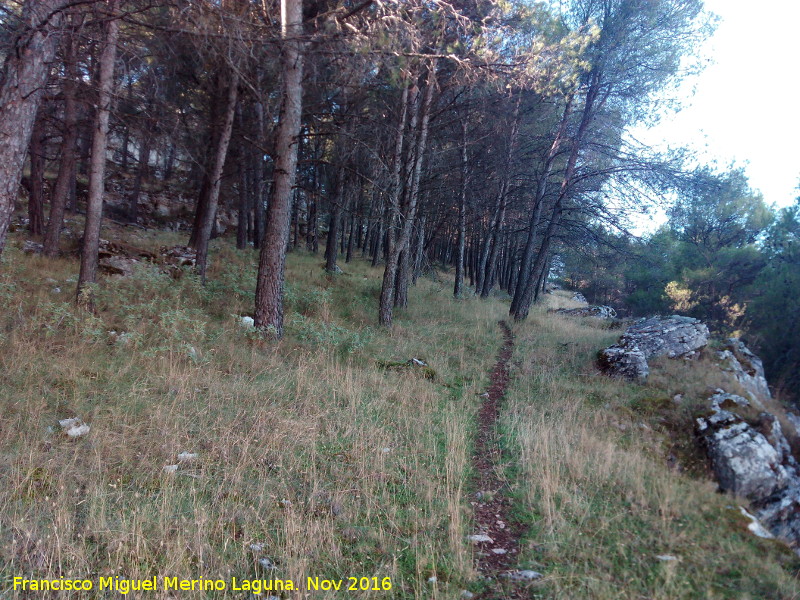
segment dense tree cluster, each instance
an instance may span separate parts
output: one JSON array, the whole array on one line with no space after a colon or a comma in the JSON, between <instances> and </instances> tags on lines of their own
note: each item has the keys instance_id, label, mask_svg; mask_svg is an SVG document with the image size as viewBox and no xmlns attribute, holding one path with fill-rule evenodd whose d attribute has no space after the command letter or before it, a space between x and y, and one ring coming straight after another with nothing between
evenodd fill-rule
<instances>
[{"instance_id":1,"label":"dense tree cluster","mask_svg":"<svg viewBox=\"0 0 800 600\"><path fill-rule=\"evenodd\" d=\"M163 189L192 199L187 236L197 252L198 276L206 279L209 243L225 214L237 215L236 245L260 250L255 325L281 336L285 252L302 246L315 253L325 239L325 268L332 273L359 252L385 269L377 314L381 324L390 326L395 308L406 305L410 285L434 262L454 267L456 296L467 294L466 279L480 297L500 288L510 296L512 317L523 320L546 283L556 249L600 223L619 223L619 210L632 208L670 169L625 138L626 128L653 113L658 96L682 76L696 43L708 32L701 0L574 0L552 3L457 0L215 0L6 0L0 9L4 66L0 88L0 251L3 247L29 154L28 201L30 234L43 236L45 255L57 255L65 210L87 210L78 298L91 303L104 191L109 172L122 180L128 202L116 219L139 223L143 190ZM688 229L681 234L704 244L706 232ZM696 209L690 197L680 209L690 221ZM88 180L87 194L75 183Z\"/></svg>"},{"instance_id":2,"label":"dense tree cluster","mask_svg":"<svg viewBox=\"0 0 800 600\"><path fill-rule=\"evenodd\" d=\"M656 231L638 239L600 227L587 226L581 247L562 247L558 257L563 261L562 275L592 301L613 304L636 316L678 312L702 319L722 335L744 336L763 358L769 380L791 397L797 397L800 356L800 305L800 198L794 206L778 210L767 206L760 195L751 190L743 173L738 169L720 173L702 167L682 179L677 199L670 209L667 222Z\"/></svg>"}]
</instances>

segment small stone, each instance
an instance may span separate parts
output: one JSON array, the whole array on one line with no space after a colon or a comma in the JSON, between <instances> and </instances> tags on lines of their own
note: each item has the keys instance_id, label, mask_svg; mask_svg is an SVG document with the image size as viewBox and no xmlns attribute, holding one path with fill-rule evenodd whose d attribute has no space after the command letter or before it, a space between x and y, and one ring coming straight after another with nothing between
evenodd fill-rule
<instances>
[{"instance_id":1,"label":"small stone","mask_svg":"<svg viewBox=\"0 0 800 600\"><path fill-rule=\"evenodd\" d=\"M667 562L678 561L678 558L673 555L665 554L663 555L656 555L656 560Z\"/></svg>"},{"instance_id":2,"label":"small stone","mask_svg":"<svg viewBox=\"0 0 800 600\"><path fill-rule=\"evenodd\" d=\"M242 316L240 322L241 326L247 329L251 329L255 327L253 318L249 316Z\"/></svg>"},{"instance_id":3,"label":"small stone","mask_svg":"<svg viewBox=\"0 0 800 600\"><path fill-rule=\"evenodd\" d=\"M513 581L532 581L540 578L543 576L541 573L531 570L514 570L504 573L502 576L507 578Z\"/></svg>"},{"instance_id":4,"label":"small stone","mask_svg":"<svg viewBox=\"0 0 800 600\"><path fill-rule=\"evenodd\" d=\"M507 553L507 550L503 548L495 548L491 550L491 552L497 555L503 555Z\"/></svg>"},{"instance_id":5,"label":"small stone","mask_svg":"<svg viewBox=\"0 0 800 600\"><path fill-rule=\"evenodd\" d=\"M262 543L253 543L249 545L250 550L257 553L262 552L266 547L266 545Z\"/></svg>"},{"instance_id":6,"label":"small stone","mask_svg":"<svg viewBox=\"0 0 800 600\"><path fill-rule=\"evenodd\" d=\"M493 539L487 535L483 534L476 534L474 535L470 535L467 539L476 544L483 543L492 543Z\"/></svg>"},{"instance_id":7,"label":"small stone","mask_svg":"<svg viewBox=\"0 0 800 600\"><path fill-rule=\"evenodd\" d=\"M193 461L198 458L198 453L183 452L177 455L179 462L189 462Z\"/></svg>"},{"instance_id":8,"label":"small stone","mask_svg":"<svg viewBox=\"0 0 800 600\"><path fill-rule=\"evenodd\" d=\"M676 394L672 399L673 404L678 405L682 404L683 399L683 395L681 394Z\"/></svg>"},{"instance_id":9,"label":"small stone","mask_svg":"<svg viewBox=\"0 0 800 600\"><path fill-rule=\"evenodd\" d=\"M432 584L437 582L437 577L435 576L430 576L427 581Z\"/></svg>"},{"instance_id":10,"label":"small stone","mask_svg":"<svg viewBox=\"0 0 800 600\"><path fill-rule=\"evenodd\" d=\"M467 590L462 590L459 597L465 600L472 600L475 596L475 594Z\"/></svg>"},{"instance_id":11,"label":"small stone","mask_svg":"<svg viewBox=\"0 0 800 600\"><path fill-rule=\"evenodd\" d=\"M259 565L265 569L270 570L278 569L272 560L266 557L264 557L258 560Z\"/></svg>"},{"instance_id":12,"label":"small stone","mask_svg":"<svg viewBox=\"0 0 800 600\"><path fill-rule=\"evenodd\" d=\"M385 447L382 449L382 453L386 454L387 453L391 452L391 448L387 447Z\"/></svg>"},{"instance_id":13,"label":"small stone","mask_svg":"<svg viewBox=\"0 0 800 600\"><path fill-rule=\"evenodd\" d=\"M163 471L166 473L173 474L178 470L179 466L178 464L174 464L172 465L167 465L163 467Z\"/></svg>"},{"instance_id":14,"label":"small stone","mask_svg":"<svg viewBox=\"0 0 800 600\"><path fill-rule=\"evenodd\" d=\"M57 294L61 293L61 288L59 287L54 287L51 291L53 294Z\"/></svg>"}]
</instances>

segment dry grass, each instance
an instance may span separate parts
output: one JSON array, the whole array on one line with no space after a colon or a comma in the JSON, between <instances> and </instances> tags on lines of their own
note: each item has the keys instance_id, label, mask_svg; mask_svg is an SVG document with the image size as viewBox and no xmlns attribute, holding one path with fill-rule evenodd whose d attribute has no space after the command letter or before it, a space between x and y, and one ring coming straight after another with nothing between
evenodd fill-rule
<instances>
[{"instance_id":1,"label":"dry grass","mask_svg":"<svg viewBox=\"0 0 800 600\"><path fill-rule=\"evenodd\" d=\"M559 318L539 312L517 329L520 361L504 424L510 453L519 453L517 495L520 514L531 526L525 558L527 565L547 575L531 592L538 598L648 598L670 600L681 598L796 598L800 587L796 579L798 563L794 554L780 544L752 537L736 514L735 499L716 494L712 482L693 479L670 468L665 460L670 444L669 429L658 421L666 392L655 381L644 387L606 378L595 372L593 364L595 353L620 332L608 332L577 319ZM691 373L683 373L683 384L688 385L690 375L703 380L703 365L693 364ZM658 560L658 555L674 555L675 561Z\"/></svg>"},{"instance_id":2,"label":"dry grass","mask_svg":"<svg viewBox=\"0 0 800 600\"><path fill-rule=\"evenodd\" d=\"M392 577L393 590L358 592L365 598L458 598L463 588L477 585L466 534L471 532L470 475L475 413L501 338L495 322L506 316L507 306L497 299L453 301L449 285L421 280L390 333L374 327L380 272L358 261L344 266L345 275L331 277L322 272L320 258L298 253L289 257L287 335L281 343L268 343L242 328L234 316L252 313L256 257L217 239L209 285L204 288L190 275L175 281L148 268L126 280L107 280L99 287L97 316L75 313L71 300L78 266L74 258L51 261L6 249L0 269L0 475L0 585L6 598L24 597L9 590L10 577L100 577L296 578ZM534 598L795 598L794 557L778 545L755 540L709 482L691 480L666 468L670 431L658 424L676 379L700 389L712 383L697 371L677 372L644 388L600 377L593 367L594 354L618 336L598 321L548 315L541 306L517 330L511 388L502 419L507 461L503 472L517 500L518 517L531 525L521 563L547 574L530 592ZM129 242L153 249L183 240L176 235L126 232ZM91 424L89 435L72 441L61 433L56 420L75 416ZM381 362L403 362L413 357L426 360L436 373L432 380L413 370L380 369ZM199 454L172 474L163 471L182 451ZM547 295L550 306L575 306L568 296ZM317 592L315 598L352 596L353 592ZM679 562L658 562L655 554L675 554ZM109 330L129 333L128 343L119 343ZM278 568L268 571L258 562L268 557ZM304 592L278 594L285 598L308 597ZM214 597L241 596L231 589ZM169 598L161 589L147 597Z\"/></svg>"},{"instance_id":3,"label":"dry grass","mask_svg":"<svg viewBox=\"0 0 800 600\"><path fill-rule=\"evenodd\" d=\"M0 425L0 469L5 484L0 492L0 586L17 574L40 578L118 575L134 579L159 576L222 578L293 578L305 584L305 578L391 577L396 598L456 597L471 574L471 551L464 539L469 527L468 505L463 500L468 479L472 416L498 342L495 323L503 307L476 301L454 302L446 288L423 280L391 334L372 328L379 273L363 264L344 265L347 275L330 279L319 267L320 258L300 254L289 258L288 337L279 344L264 343L243 329L232 316L251 312L255 257L218 242L212 281L205 290L189 275L176 282L147 269L129 280L108 280L100 287L98 316L77 314L69 301L77 264L71 260L52 261L8 251L2 281L3 317L0 342L0 389L5 417ZM426 359L437 374L433 381L411 372L397 373L379 369L377 360L406 360L412 356ZM61 433L56 420L75 416L91 424L91 434L73 441ZM182 452L198 452L199 458L170 474L163 471ZM257 562L266 556L279 565L277 571L265 571ZM129 332L129 344L115 342L111 330ZM366 597L387 597L386 591L359 592ZM260 553L249 549L254 542L265 545ZM152 247L168 243L155 238Z\"/></svg>"}]
</instances>

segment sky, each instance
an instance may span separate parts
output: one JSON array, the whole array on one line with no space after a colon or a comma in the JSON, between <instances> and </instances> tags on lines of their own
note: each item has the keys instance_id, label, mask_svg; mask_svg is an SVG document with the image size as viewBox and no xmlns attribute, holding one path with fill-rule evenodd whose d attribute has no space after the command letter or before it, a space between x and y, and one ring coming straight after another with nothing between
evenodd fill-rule
<instances>
[{"instance_id":1,"label":"sky","mask_svg":"<svg viewBox=\"0 0 800 600\"><path fill-rule=\"evenodd\" d=\"M795 0L706 0L705 6L719 17L718 29L700 53L708 62L703 72L685 83L685 109L648 130L637 128L632 133L639 140L658 147L688 147L698 152L701 163L706 164L716 161L722 168L734 163L744 168L752 188L761 192L768 204L788 207L800 194L800 99L800 36L797 29L800 18L800 3Z\"/></svg>"}]
</instances>

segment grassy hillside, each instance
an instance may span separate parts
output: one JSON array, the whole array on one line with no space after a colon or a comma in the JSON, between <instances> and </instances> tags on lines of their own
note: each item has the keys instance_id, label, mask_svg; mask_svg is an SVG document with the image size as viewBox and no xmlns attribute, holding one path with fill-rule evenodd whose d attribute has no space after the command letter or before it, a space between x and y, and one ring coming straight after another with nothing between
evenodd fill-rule
<instances>
[{"instance_id":1,"label":"grassy hillside","mask_svg":"<svg viewBox=\"0 0 800 600\"><path fill-rule=\"evenodd\" d=\"M79 263L73 257L52 261L7 247L0 268L0 535L0 588L5 598L26 597L12 589L13 577L127 578L292 579L302 583L300 592L274 593L283 598L352 596L355 592L305 592L306 578L390 577L391 590L357 591L364 598L459 598L464 589L483 590L474 573L471 544L471 456L477 411L502 337L496 322L508 313L502 299L453 301L449 282L421 279L390 333L374 326L381 271L359 261L344 266L345 275L326 276L319 257L299 253L289 256L287 338L276 344L241 326L240 315L252 314L256 256L217 239L207 287L188 273L177 279L145 265L131 278L106 279L99 287L97 315L76 312L71 301ZM644 387L606 379L594 370L594 353L620 335L597 324L554 316L537 307L529 320L516 326L511 385L501 417L504 449L502 473L514 495L516 516L529 526L520 563L546 575L529 589L532 598L795 598L799 591L796 556L782 545L752 537L732 498L716 494L711 483L668 467L671 429L660 411L673 393L666 378ZM120 232L130 244L152 249L184 241L167 233ZM57 423L72 416L91 424L90 434L70 440ZM425 360L434 372L402 365L411 357ZM196 459L179 462L181 452L197 453ZM242 597L230 588L213 597ZM146 597L177 597L160 589ZM73 597L105 597L97 590ZM668 553L679 560L657 560Z\"/></svg>"}]
</instances>

